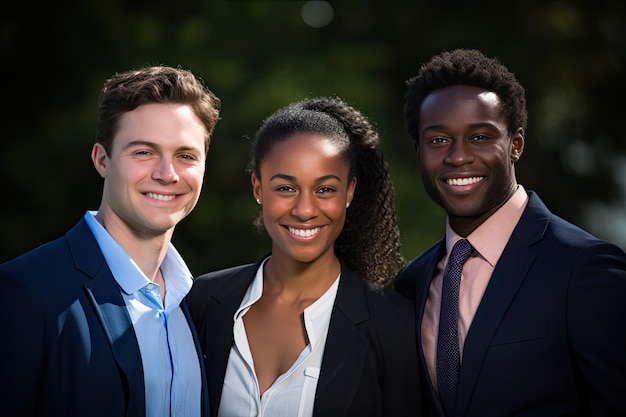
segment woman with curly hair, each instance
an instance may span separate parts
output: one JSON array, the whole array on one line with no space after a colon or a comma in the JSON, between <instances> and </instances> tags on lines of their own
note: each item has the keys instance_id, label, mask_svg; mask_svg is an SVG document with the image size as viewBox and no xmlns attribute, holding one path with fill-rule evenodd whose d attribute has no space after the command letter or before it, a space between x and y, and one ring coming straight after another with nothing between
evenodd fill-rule
<instances>
[{"instance_id":1,"label":"woman with curly hair","mask_svg":"<svg viewBox=\"0 0 626 417\"><path fill-rule=\"evenodd\" d=\"M421 396L412 305L389 288L405 261L401 255L393 188L378 136L364 115L340 99L321 97L297 102L279 110L264 121L255 138L252 159L249 166L254 196L261 209L255 225L271 237L272 252L257 263L205 274L196 279L188 301L206 358L212 414L219 417L236 416L415 416L420 414Z\"/></svg>"}]
</instances>

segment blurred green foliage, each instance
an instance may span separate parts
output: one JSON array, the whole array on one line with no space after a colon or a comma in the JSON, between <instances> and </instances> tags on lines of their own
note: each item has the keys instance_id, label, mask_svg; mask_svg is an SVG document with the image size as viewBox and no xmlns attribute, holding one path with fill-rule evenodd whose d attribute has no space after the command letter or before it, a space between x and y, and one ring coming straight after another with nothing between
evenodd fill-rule
<instances>
[{"instance_id":1,"label":"blurred green foliage","mask_svg":"<svg viewBox=\"0 0 626 417\"><path fill-rule=\"evenodd\" d=\"M518 181L537 192L556 213L626 248L626 143L622 126L625 107L626 8L622 0L576 1L491 1L477 2L329 1L335 14L325 27L310 27L300 15L305 1L205 0L154 1L95 0L16 4L2 15L2 50L5 96L0 162L4 195L1 204L0 262L61 235L89 209L98 209L102 182L92 165L89 155L95 134L95 103L104 80L114 73L148 64L165 64L184 67L199 75L222 100L222 111L208 155L204 189L196 210L178 226L173 240L195 274L254 260L269 250L269 241L251 226L257 210L245 169L249 156L250 140L263 118L291 101L319 95L338 95L363 111L379 129L393 175L405 257L412 258L442 236L446 215L425 196L402 116L404 81L415 74L423 61L444 49L472 46L498 58L515 72L527 90L530 119L525 152L518 166Z\"/></svg>"}]
</instances>

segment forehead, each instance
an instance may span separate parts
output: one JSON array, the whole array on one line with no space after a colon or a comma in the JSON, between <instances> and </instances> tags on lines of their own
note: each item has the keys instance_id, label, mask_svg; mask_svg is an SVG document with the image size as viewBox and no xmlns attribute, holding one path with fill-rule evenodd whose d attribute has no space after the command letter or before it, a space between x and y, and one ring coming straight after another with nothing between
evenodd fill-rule
<instances>
[{"instance_id":1,"label":"forehead","mask_svg":"<svg viewBox=\"0 0 626 417\"><path fill-rule=\"evenodd\" d=\"M456 85L437 90L429 94L422 103L420 110L420 123L427 120L440 118L450 114L478 117L489 117L490 119L503 117L500 99L496 93L479 87L463 85Z\"/></svg>"},{"instance_id":2,"label":"forehead","mask_svg":"<svg viewBox=\"0 0 626 417\"><path fill-rule=\"evenodd\" d=\"M260 169L276 171L287 170L294 171L331 170L337 170L338 168L349 167L349 163L343 155L343 149L336 142L325 136L315 133L299 132L291 135L275 143L260 163Z\"/></svg>"},{"instance_id":3,"label":"forehead","mask_svg":"<svg viewBox=\"0 0 626 417\"><path fill-rule=\"evenodd\" d=\"M118 129L113 142L123 144L133 141L147 141L163 146L205 149L206 129L191 107L187 105L168 103L152 103L142 105L131 111L120 115Z\"/></svg>"},{"instance_id":4,"label":"forehead","mask_svg":"<svg viewBox=\"0 0 626 417\"><path fill-rule=\"evenodd\" d=\"M342 148L334 141L326 136L315 133L303 132L298 132L276 142L272 147L268 153L268 157L277 154L284 154L307 153L311 155L317 155L325 157L333 157L342 155Z\"/></svg>"}]
</instances>

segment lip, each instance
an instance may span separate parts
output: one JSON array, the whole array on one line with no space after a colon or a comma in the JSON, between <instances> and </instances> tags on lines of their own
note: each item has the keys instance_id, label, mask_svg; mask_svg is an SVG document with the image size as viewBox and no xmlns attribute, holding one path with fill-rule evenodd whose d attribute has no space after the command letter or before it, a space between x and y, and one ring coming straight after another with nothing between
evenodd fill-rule
<instances>
[{"instance_id":1,"label":"lip","mask_svg":"<svg viewBox=\"0 0 626 417\"><path fill-rule=\"evenodd\" d=\"M469 193L481 186L486 178L485 176L475 175L450 175L442 178L443 187L450 192L464 194Z\"/></svg>"},{"instance_id":2,"label":"lip","mask_svg":"<svg viewBox=\"0 0 626 417\"><path fill-rule=\"evenodd\" d=\"M313 240L318 236L322 229L322 226L290 226L284 225L285 228L291 237L298 240L305 241Z\"/></svg>"},{"instance_id":3,"label":"lip","mask_svg":"<svg viewBox=\"0 0 626 417\"><path fill-rule=\"evenodd\" d=\"M483 181L486 177L482 176L454 176L456 177L444 178L445 183L450 186L471 186L479 183Z\"/></svg>"},{"instance_id":4,"label":"lip","mask_svg":"<svg viewBox=\"0 0 626 417\"><path fill-rule=\"evenodd\" d=\"M143 193L148 199L152 201L163 202L168 202L173 200L177 198L178 194L163 193L153 192L146 192L144 193Z\"/></svg>"}]
</instances>

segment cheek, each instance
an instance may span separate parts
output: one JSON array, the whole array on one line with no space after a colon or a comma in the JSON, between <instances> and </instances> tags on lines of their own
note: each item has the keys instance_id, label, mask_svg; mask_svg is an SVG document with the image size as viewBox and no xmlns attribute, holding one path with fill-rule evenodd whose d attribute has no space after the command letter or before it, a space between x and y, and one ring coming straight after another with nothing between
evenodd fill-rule
<instances>
[{"instance_id":1,"label":"cheek","mask_svg":"<svg viewBox=\"0 0 626 417\"><path fill-rule=\"evenodd\" d=\"M204 167L200 168L196 168L184 170L181 176L186 179L186 182L193 185L197 187L201 187L203 182L205 172Z\"/></svg>"},{"instance_id":2,"label":"cheek","mask_svg":"<svg viewBox=\"0 0 626 417\"><path fill-rule=\"evenodd\" d=\"M337 198L337 201L333 201L328 203L329 204L324 204L320 205L320 210L328 217L332 219L337 222L345 222L346 210L345 203L340 203Z\"/></svg>"},{"instance_id":3,"label":"cheek","mask_svg":"<svg viewBox=\"0 0 626 417\"><path fill-rule=\"evenodd\" d=\"M277 219L281 218L289 213L290 207L286 202L279 199L269 198L264 198L262 205L262 215L263 219L266 224L273 222Z\"/></svg>"},{"instance_id":4,"label":"cheek","mask_svg":"<svg viewBox=\"0 0 626 417\"><path fill-rule=\"evenodd\" d=\"M501 149L501 148L496 151L489 153L483 153L483 160L489 165L493 167L497 167L503 171L507 171L511 169L512 164L510 155L506 149Z\"/></svg>"},{"instance_id":5,"label":"cheek","mask_svg":"<svg viewBox=\"0 0 626 417\"><path fill-rule=\"evenodd\" d=\"M421 170L427 172L433 172L440 165L439 161L441 160L437 156L431 153L425 152L423 151L418 154L418 159L419 165Z\"/></svg>"}]
</instances>

